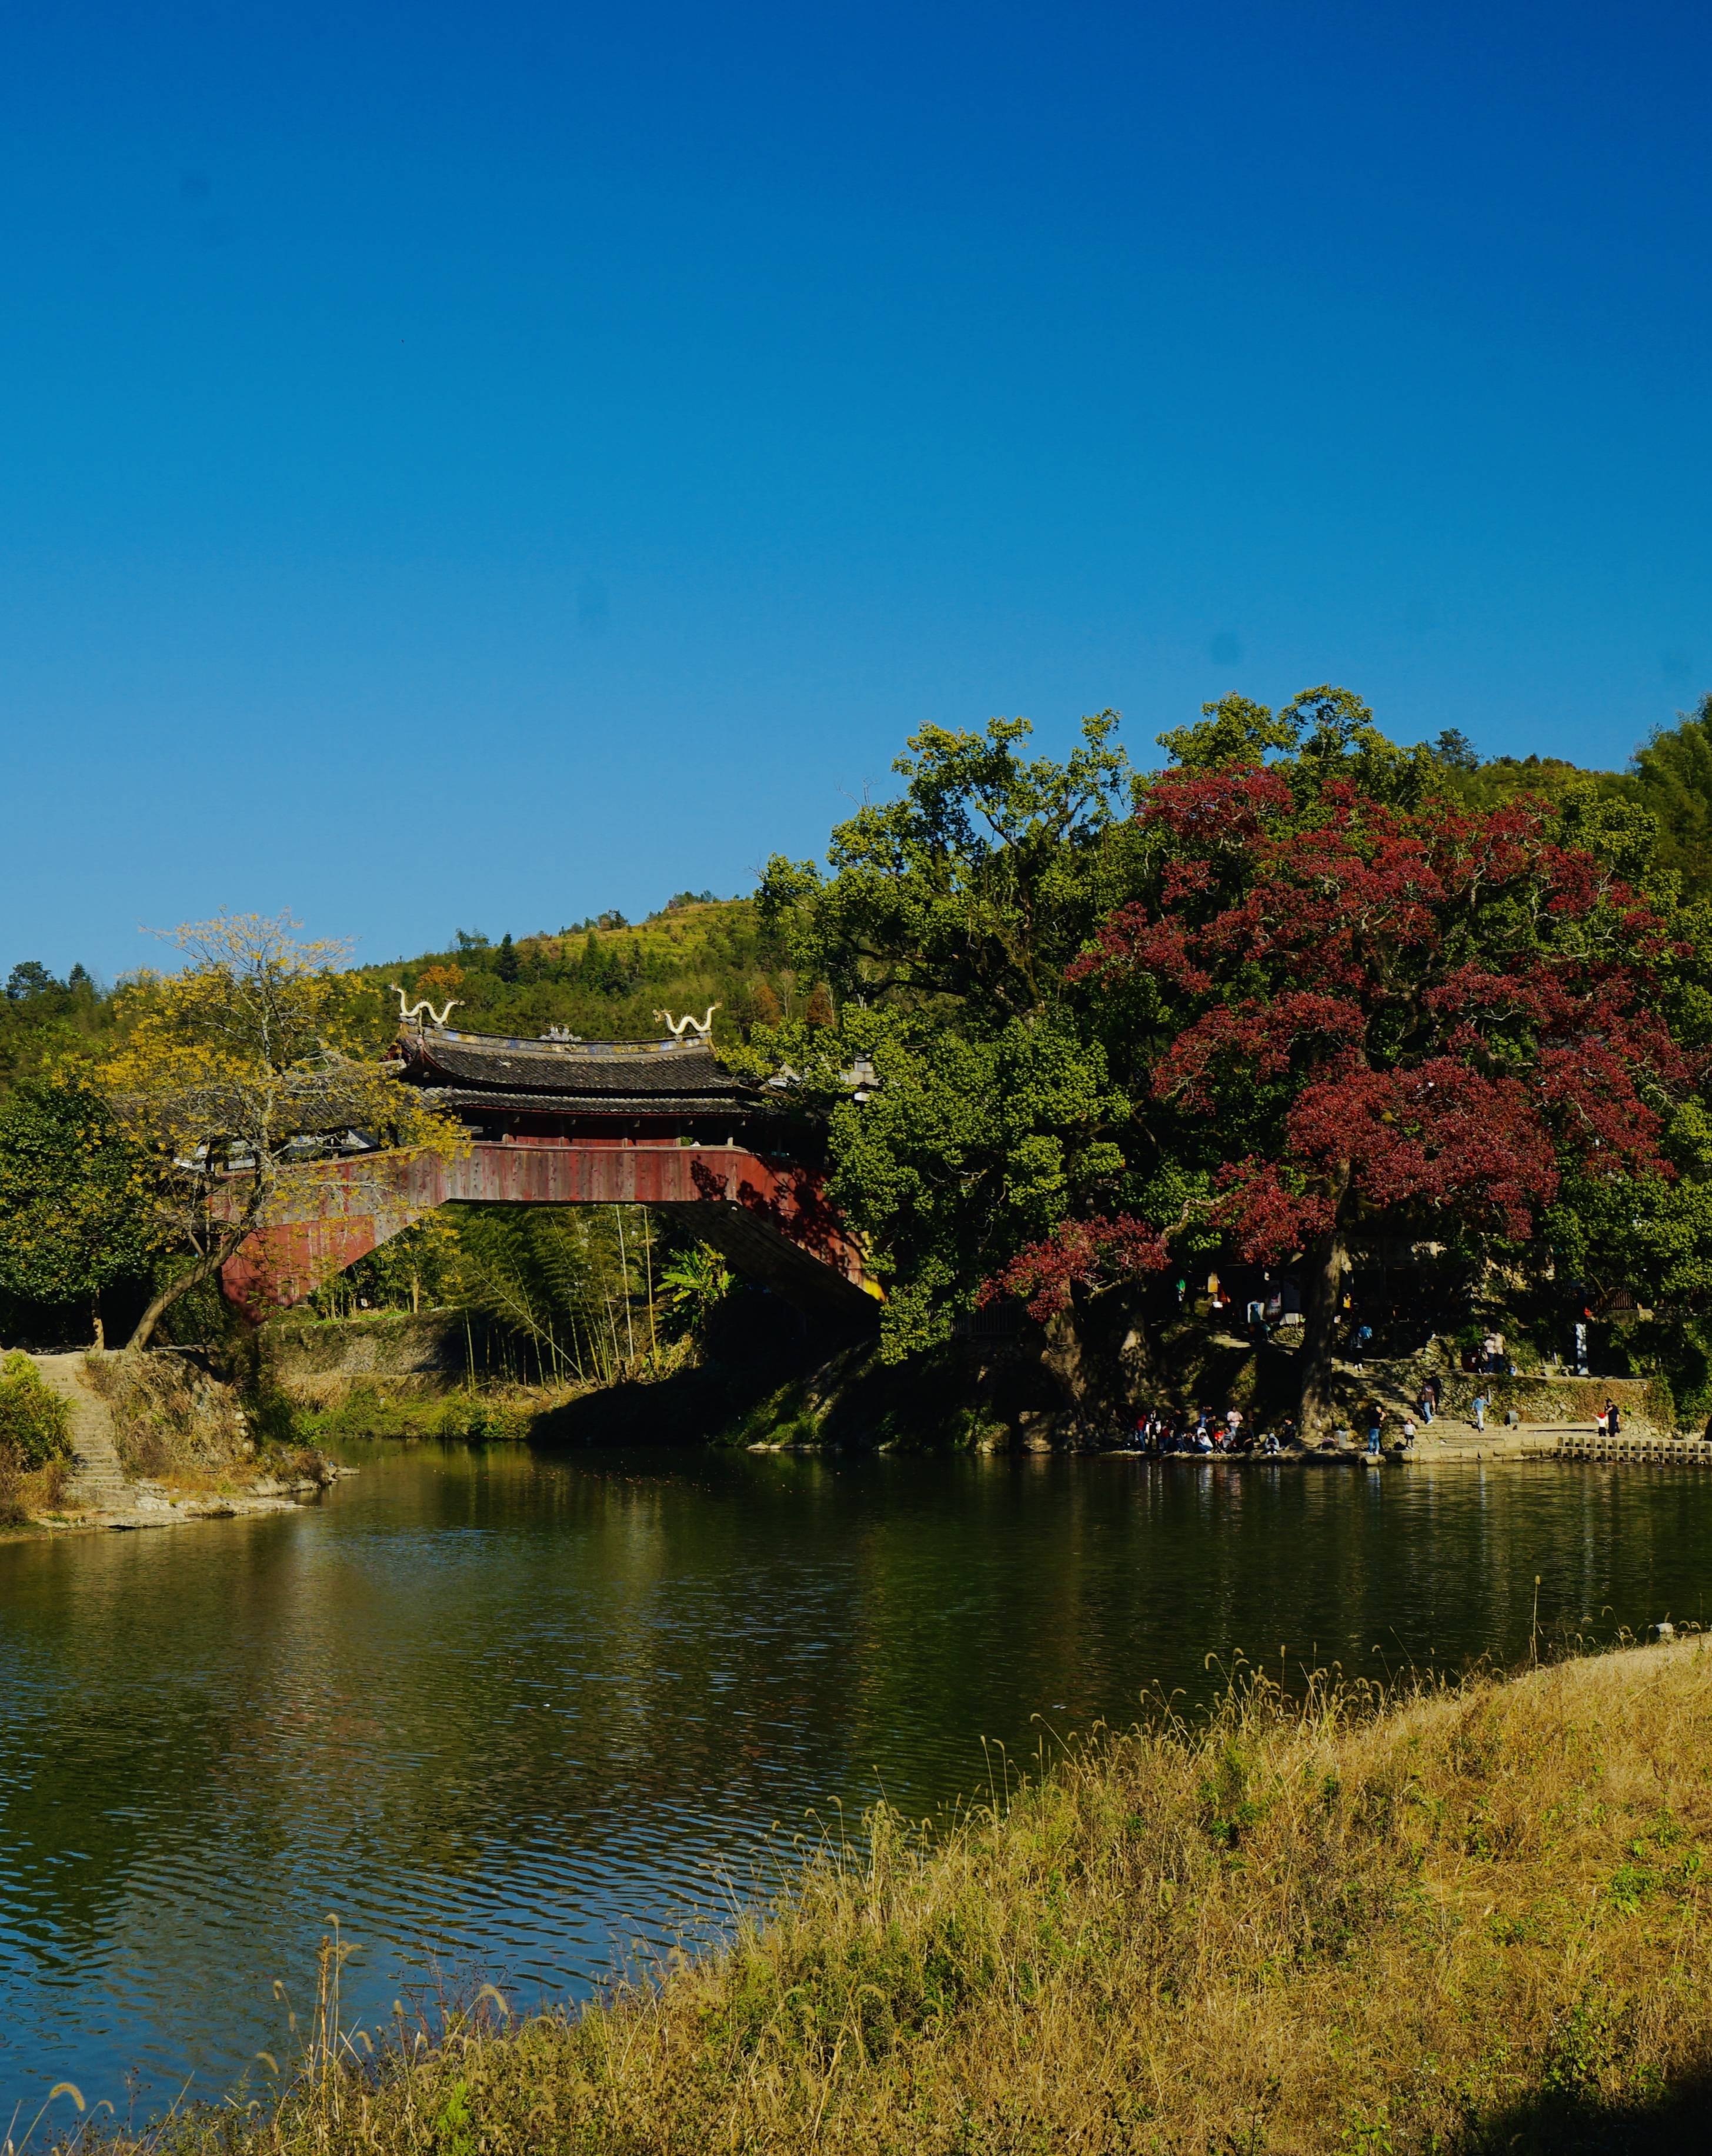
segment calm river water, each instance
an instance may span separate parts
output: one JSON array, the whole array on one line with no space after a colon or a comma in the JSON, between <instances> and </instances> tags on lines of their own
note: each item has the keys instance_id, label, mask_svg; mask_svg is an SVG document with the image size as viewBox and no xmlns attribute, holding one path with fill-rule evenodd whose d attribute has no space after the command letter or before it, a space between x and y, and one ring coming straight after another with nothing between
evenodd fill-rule
<instances>
[{"instance_id":1,"label":"calm river water","mask_svg":"<svg viewBox=\"0 0 1712 2156\"><path fill-rule=\"evenodd\" d=\"M1130 1719L1146 1691L1210 1691L1209 1653L1358 1670L1525 1651L1538 1573L1540 1624L1599 1633L1701 1615L1712 1544L1712 1476L1566 1465L1347 1470L1111 1459L866 1459L633 1453L561 1459L416 1446L363 1450L361 1476L294 1515L156 1532L0 1544L0 2133L59 2078L141 2116L193 2076L210 2093L292 2042L276 1979L301 2009L329 1912L363 1948L347 1974L346 2005L375 2020L414 1986L495 1979L526 2000L579 1992L635 1943L694 1931L813 1821L885 1794L916 1815L988 1787L983 1738L1032 1758L1042 1731Z\"/></svg>"}]
</instances>

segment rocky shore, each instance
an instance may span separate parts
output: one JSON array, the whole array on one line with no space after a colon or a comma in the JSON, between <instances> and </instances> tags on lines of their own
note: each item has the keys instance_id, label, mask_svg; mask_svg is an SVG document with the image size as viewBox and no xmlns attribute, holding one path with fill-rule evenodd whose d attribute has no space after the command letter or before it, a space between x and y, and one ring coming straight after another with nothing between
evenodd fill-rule
<instances>
[{"instance_id":1,"label":"rocky shore","mask_svg":"<svg viewBox=\"0 0 1712 2156\"><path fill-rule=\"evenodd\" d=\"M64 1402L72 1457L41 1481L40 1501L29 1509L28 1525L53 1532L142 1529L282 1512L316 1496L348 1471L312 1448L258 1446L234 1389L177 1355L68 1353L31 1358L42 1383Z\"/></svg>"}]
</instances>

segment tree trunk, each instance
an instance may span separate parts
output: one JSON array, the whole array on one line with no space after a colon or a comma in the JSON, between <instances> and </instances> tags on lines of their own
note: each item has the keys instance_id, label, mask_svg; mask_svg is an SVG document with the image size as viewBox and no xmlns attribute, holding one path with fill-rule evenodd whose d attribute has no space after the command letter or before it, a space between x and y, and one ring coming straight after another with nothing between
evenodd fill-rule
<instances>
[{"instance_id":1,"label":"tree trunk","mask_svg":"<svg viewBox=\"0 0 1712 2156\"><path fill-rule=\"evenodd\" d=\"M172 1304L193 1288L215 1275L254 1229L248 1220L196 1265L159 1290L142 1314L127 1344L128 1351L147 1348L160 1319Z\"/></svg>"},{"instance_id":2,"label":"tree trunk","mask_svg":"<svg viewBox=\"0 0 1712 2156\"><path fill-rule=\"evenodd\" d=\"M94 1351L97 1353L105 1352L105 1344L104 1323L99 1295L97 1291L91 1296Z\"/></svg>"},{"instance_id":3,"label":"tree trunk","mask_svg":"<svg viewBox=\"0 0 1712 2156\"><path fill-rule=\"evenodd\" d=\"M1333 1224L1330 1232L1310 1246L1305 1254L1303 1340L1299 1399L1299 1432L1304 1441L1317 1441L1329 1435L1333 1424L1333 1345L1346 1255L1340 1216L1352 1174L1349 1163L1340 1166L1333 1187Z\"/></svg>"},{"instance_id":4,"label":"tree trunk","mask_svg":"<svg viewBox=\"0 0 1712 2156\"><path fill-rule=\"evenodd\" d=\"M1084 1315L1073 1307L1054 1313L1044 1322L1041 1360L1074 1414L1079 1419L1100 1412L1107 1404L1098 1358L1089 1339Z\"/></svg>"}]
</instances>

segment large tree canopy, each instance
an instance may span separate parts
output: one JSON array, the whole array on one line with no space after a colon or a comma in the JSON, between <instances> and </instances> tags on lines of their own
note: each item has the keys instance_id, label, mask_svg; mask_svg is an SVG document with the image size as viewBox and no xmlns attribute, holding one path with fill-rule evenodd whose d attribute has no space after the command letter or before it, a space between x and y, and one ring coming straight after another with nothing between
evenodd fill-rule
<instances>
[{"instance_id":1,"label":"large tree canopy","mask_svg":"<svg viewBox=\"0 0 1712 2156\"><path fill-rule=\"evenodd\" d=\"M883 1350L898 1358L939 1337L987 1272L1051 1227L1122 1163L1110 1135L1129 1118L1129 1103L1110 1084L1104 1045L1074 1020L1066 968L1099 921L1128 890L1132 775L1105 713L1084 721L1083 744L1062 762L1025 756L1027 721L993 721L984 735L925 728L896 767L908 783L897 801L865 806L832 834L830 872L775 857L761 886L763 918L785 932L799 977L828 983L839 1006L833 1027L803 1022L757 1027L743 1060L758 1072L788 1069L803 1101L829 1117L833 1199L870 1240L889 1296L883 1316Z\"/></svg>"},{"instance_id":2,"label":"large tree canopy","mask_svg":"<svg viewBox=\"0 0 1712 2156\"><path fill-rule=\"evenodd\" d=\"M1074 1228L1014 1260L1003 1278L1045 1310L1099 1276L1110 1247L1125 1269L1165 1263L1168 1234L1194 1219L1222 1229L1243 1258L1272 1263L1305 1253L1310 1286L1302 1409L1310 1424L1327 1412L1331 1317L1346 1235L1355 1225L1525 1245L1571 1175L1584 1187L1636 1189L1671 1173L1659 1137L1697 1070L1665 1016L1684 1003L1691 947L1606 861L1567 839L1559 812L1525 798L1480 814L1433 796L1416 808L1376 801L1341 776L1317 782L1254 765L1164 773L1139 811L1150 844L1147 894L1113 911L1069 973L1110 999L1105 1024L1130 1032L1162 1154L1151 1203Z\"/></svg>"},{"instance_id":3,"label":"large tree canopy","mask_svg":"<svg viewBox=\"0 0 1712 2156\"><path fill-rule=\"evenodd\" d=\"M136 983L125 1034L97 1069L102 1089L125 1139L146 1163L153 1233L182 1258L144 1312L131 1344L146 1345L161 1315L175 1299L214 1274L250 1233L266 1224L289 1170L318 1154L358 1143L457 1147L463 1135L364 1050L361 984L338 968L346 947L300 941L289 919L223 916L177 930L173 939L187 961L181 972Z\"/></svg>"}]
</instances>

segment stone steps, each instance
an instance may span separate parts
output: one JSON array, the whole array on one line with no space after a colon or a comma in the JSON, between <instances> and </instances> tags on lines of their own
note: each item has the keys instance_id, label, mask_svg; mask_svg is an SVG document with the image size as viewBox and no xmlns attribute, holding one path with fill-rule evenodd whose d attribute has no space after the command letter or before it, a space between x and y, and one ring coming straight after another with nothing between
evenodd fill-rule
<instances>
[{"instance_id":1,"label":"stone steps","mask_svg":"<svg viewBox=\"0 0 1712 2156\"><path fill-rule=\"evenodd\" d=\"M80 1353L34 1356L31 1358L45 1384L67 1402L69 1411L69 1430L75 1464L70 1493L79 1504L102 1512L131 1512L137 1507L137 1492L126 1475L116 1445L110 1407L88 1384L84 1370L84 1355Z\"/></svg>"},{"instance_id":2,"label":"stone steps","mask_svg":"<svg viewBox=\"0 0 1712 2156\"><path fill-rule=\"evenodd\" d=\"M1671 1465L1712 1466L1712 1444L1702 1439L1674 1439L1650 1435L1601 1437L1596 1432L1566 1431L1554 1434L1549 1453L1555 1458L1618 1461L1646 1461Z\"/></svg>"}]
</instances>

